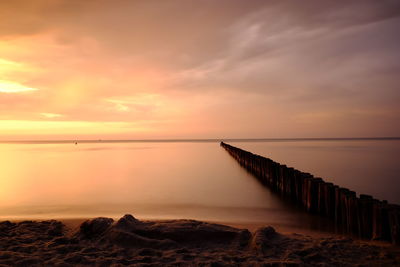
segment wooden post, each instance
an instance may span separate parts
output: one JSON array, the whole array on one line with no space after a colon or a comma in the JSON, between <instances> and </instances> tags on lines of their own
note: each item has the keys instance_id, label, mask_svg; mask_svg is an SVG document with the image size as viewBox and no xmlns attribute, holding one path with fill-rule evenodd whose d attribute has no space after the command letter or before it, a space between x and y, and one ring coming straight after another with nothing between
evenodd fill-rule
<instances>
[{"instance_id":1,"label":"wooden post","mask_svg":"<svg viewBox=\"0 0 400 267\"><path fill-rule=\"evenodd\" d=\"M380 240L391 241L391 237L389 219L388 208L388 204L382 202L377 200L373 200L373 228L372 239L375 240Z\"/></svg>"},{"instance_id":2,"label":"wooden post","mask_svg":"<svg viewBox=\"0 0 400 267\"><path fill-rule=\"evenodd\" d=\"M400 207L397 205L388 205L389 209L388 210L388 215L390 231L391 242L396 245L399 245L400 243Z\"/></svg>"},{"instance_id":3,"label":"wooden post","mask_svg":"<svg viewBox=\"0 0 400 267\"><path fill-rule=\"evenodd\" d=\"M373 219L372 221L373 215L373 200L372 196L366 195L361 194L359 200L358 198L358 203L359 211L358 209L359 225L359 231L360 237L368 239L372 239L372 225Z\"/></svg>"},{"instance_id":4,"label":"wooden post","mask_svg":"<svg viewBox=\"0 0 400 267\"><path fill-rule=\"evenodd\" d=\"M314 178L311 174L302 172L278 163L268 158L266 158L221 142L220 144L231 156L237 160L239 164L252 174L262 183L281 195L289 198L309 212L325 216L333 220L336 226L348 233L356 234L363 238L390 241L395 244L400 244L400 205L390 205L385 201L378 201L367 195L361 195L358 199L355 192L324 181L320 178Z\"/></svg>"}]
</instances>

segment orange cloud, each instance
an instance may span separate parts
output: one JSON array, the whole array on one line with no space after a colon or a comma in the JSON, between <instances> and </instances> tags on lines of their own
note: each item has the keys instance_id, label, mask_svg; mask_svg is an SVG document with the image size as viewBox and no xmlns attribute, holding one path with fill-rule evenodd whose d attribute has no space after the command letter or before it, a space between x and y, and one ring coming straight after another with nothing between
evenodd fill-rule
<instances>
[{"instance_id":1,"label":"orange cloud","mask_svg":"<svg viewBox=\"0 0 400 267\"><path fill-rule=\"evenodd\" d=\"M15 82L0 80L0 93L20 93L34 91L38 90L38 89L25 86Z\"/></svg>"},{"instance_id":2,"label":"orange cloud","mask_svg":"<svg viewBox=\"0 0 400 267\"><path fill-rule=\"evenodd\" d=\"M398 117L400 117L398 79L400 56L398 49L399 4L392 1L333 2L328 5L315 1L305 4L283 1L206 1L201 4L178 0L164 1L76 1L14 0L0 4L0 124L0 138L61 135L74 137L82 135L149 138L156 137L204 138L229 137L270 137L368 135L399 135ZM355 113L356 109L370 112Z\"/></svg>"}]
</instances>

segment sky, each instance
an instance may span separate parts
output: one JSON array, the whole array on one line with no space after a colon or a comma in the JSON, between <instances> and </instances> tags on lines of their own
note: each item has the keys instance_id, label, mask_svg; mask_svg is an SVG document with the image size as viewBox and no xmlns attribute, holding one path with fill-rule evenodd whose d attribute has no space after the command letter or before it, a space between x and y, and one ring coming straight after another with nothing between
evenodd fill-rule
<instances>
[{"instance_id":1,"label":"sky","mask_svg":"<svg viewBox=\"0 0 400 267\"><path fill-rule=\"evenodd\" d=\"M81 139L240 138L345 137L371 137L400 136L400 1L382 0L345 1L321 0L294 1L196 0L88 0L0 0L0 140Z\"/></svg>"}]
</instances>

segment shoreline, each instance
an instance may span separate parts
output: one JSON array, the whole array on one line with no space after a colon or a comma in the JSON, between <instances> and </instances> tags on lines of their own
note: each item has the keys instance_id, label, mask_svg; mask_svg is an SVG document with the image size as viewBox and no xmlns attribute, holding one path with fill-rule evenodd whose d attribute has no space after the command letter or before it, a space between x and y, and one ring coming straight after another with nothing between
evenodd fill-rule
<instances>
[{"instance_id":1,"label":"shoreline","mask_svg":"<svg viewBox=\"0 0 400 267\"><path fill-rule=\"evenodd\" d=\"M297 225L284 224L276 222L257 221L245 220L225 220L205 219L178 217L169 216L166 218L156 218L152 216L149 217L145 216L138 216L137 219L141 221L164 222L179 220L186 220L201 221L206 223L230 226L236 228L242 228L247 229L251 232L253 232L259 228L267 225L273 227L281 233L288 234L296 233L313 236L330 236L334 235L340 237L349 237L349 234L340 233L339 231L335 232L332 225L327 225L328 221L322 222L316 221L323 225L320 227L307 226L304 224L303 226ZM84 222L88 220L92 220L96 218L103 217L111 218L116 221L121 217L119 216L108 215L106 216L97 215L93 216L78 216L66 217L52 216L48 217L44 216L32 217L6 217L0 218L0 222L9 221L14 223L18 223L26 221L40 222L43 221L57 221L62 223L67 227L73 229L79 227ZM354 236L355 239L361 239ZM316 219L322 220L320 217ZM306 215L313 216L308 214Z\"/></svg>"},{"instance_id":2,"label":"shoreline","mask_svg":"<svg viewBox=\"0 0 400 267\"><path fill-rule=\"evenodd\" d=\"M126 215L117 220L103 217L91 219L73 219L38 221L0 221L0 264L9 265L27 265L31 266L54 265L72 266L81 265L102 265L125 266L129 265L150 266L192 265L197 266L262 266L293 264L291 265L316 265L320 264L349 266L358 264L373 265L400 265L400 247L383 242L360 240L327 233L291 233L265 225L248 223L216 223L191 220L139 220L130 215Z\"/></svg>"}]
</instances>

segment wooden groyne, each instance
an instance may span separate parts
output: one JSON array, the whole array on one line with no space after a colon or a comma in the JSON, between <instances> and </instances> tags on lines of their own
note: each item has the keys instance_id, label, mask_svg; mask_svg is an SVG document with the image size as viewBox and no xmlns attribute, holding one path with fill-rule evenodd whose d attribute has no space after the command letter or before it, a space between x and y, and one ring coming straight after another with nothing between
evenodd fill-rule
<instances>
[{"instance_id":1,"label":"wooden groyne","mask_svg":"<svg viewBox=\"0 0 400 267\"><path fill-rule=\"evenodd\" d=\"M362 238L376 240L388 241L398 245L400 244L400 206L386 203L388 202L375 199L372 196L361 194L358 198L355 192L348 189L340 187L332 183L326 182L321 178L317 178L312 175L278 163L270 159L261 156L221 142L221 146L247 170L255 176L260 182L279 194L305 209L308 212L330 218L344 233L353 234Z\"/></svg>"}]
</instances>

